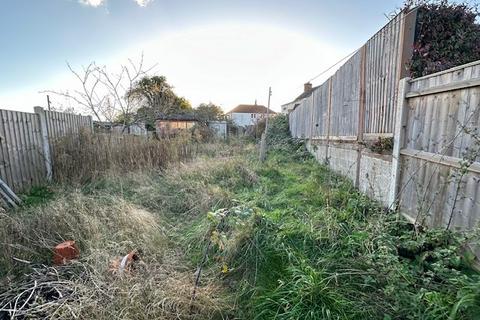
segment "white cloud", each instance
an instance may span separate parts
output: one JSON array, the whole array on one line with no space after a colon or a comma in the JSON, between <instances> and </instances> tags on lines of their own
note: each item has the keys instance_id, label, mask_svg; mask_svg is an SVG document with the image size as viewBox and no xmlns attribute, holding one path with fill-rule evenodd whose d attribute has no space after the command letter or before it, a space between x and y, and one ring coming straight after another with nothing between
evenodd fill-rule
<instances>
[{"instance_id":1,"label":"white cloud","mask_svg":"<svg viewBox=\"0 0 480 320\"><path fill-rule=\"evenodd\" d=\"M142 7L146 7L152 0L134 0L138 5Z\"/></svg>"},{"instance_id":2,"label":"white cloud","mask_svg":"<svg viewBox=\"0 0 480 320\"><path fill-rule=\"evenodd\" d=\"M106 0L79 0L80 3L86 5L90 6L95 7L101 6L105 1Z\"/></svg>"}]
</instances>

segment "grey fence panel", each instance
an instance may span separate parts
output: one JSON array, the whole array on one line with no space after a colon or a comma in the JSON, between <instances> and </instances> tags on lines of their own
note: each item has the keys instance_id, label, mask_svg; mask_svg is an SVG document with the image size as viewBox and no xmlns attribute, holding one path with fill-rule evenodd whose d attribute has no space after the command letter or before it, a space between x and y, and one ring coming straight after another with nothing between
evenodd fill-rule
<instances>
[{"instance_id":1,"label":"grey fence panel","mask_svg":"<svg viewBox=\"0 0 480 320\"><path fill-rule=\"evenodd\" d=\"M35 113L29 113L6 110L0 110L0 178L11 187L13 191L18 192L26 191L32 187L42 185L47 181L46 166L46 160L39 115ZM54 139L66 134L78 134L82 128L91 129L91 117L55 112L45 111L48 131L50 139Z\"/></svg>"},{"instance_id":2,"label":"grey fence panel","mask_svg":"<svg viewBox=\"0 0 480 320\"><path fill-rule=\"evenodd\" d=\"M363 129L362 133L373 135L393 135L398 89L398 82L403 70L406 57L413 44L413 40L410 34L416 20L416 10L406 13L400 13L364 44L365 54L360 49L338 69L335 74L318 88L313 91L312 96L300 102L299 106L292 111L290 124L294 127L298 137L309 137L309 131L313 137L329 136L346 137L354 137L358 135L359 129ZM363 121L359 121L362 93L364 93L364 100ZM312 99L313 119L308 117L308 99ZM331 114L328 116L328 102L331 98ZM330 133L326 132L328 117L330 122ZM330 93L327 86L330 80L332 84ZM358 128L359 123L363 123L363 128ZM405 25L409 26L407 35ZM405 16L410 16L406 21Z\"/></svg>"},{"instance_id":3,"label":"grey fence panel","mask_svg":"<svg viewBox=\"0 0 480 320\"><path fill-rule=\"evenodd\" d=\"M398 68L402 50L401 32L404 15L402 12L394 18L383 28L366 43L365 102L365 133L394 133L393 121L396 107L399 72Z\"/></svg>"},{"instance_id":4,"label":"grey fence panel","mask_svg":"<svg viewBox=\"0 0 480 320\"><path fill-rule=\"evenodd\" d=\"M304 117L305 115L305 138L311 139L313 134L313 118L314 112L313 97L313 93L311 96L303 100L304 108L305 112Z\"/></svg>"},{"instance_id":5,"label":"grey fence panel","mask_svg":"<svg viewBox=\"0 0 480 320\"><path fill-rule=\"evenodd\" d=\"M297 137L300 138L306 138L306 126L308 125L307 121L306 112L307 114L305 103L302 101L299 105L296 110L298 114L297 117Z\"/></svg>"},{"instance_id":6,"label":"grey fence panel","mask_svg":"<svg viewBox=\"0 0 480 320\"><path fill-rule=\"evenodd\" d=\"M330 135L335 136L356 136L358 132L358 121L360 98L360 84L361 62L361 52L358 51L338 70L332 78L332 102L330 119L331 123L330 130Z\"/></svg>"},{"instance_id":7,"label":"grey fence panel","mask_svg":"<svg viewBox=\"0 0 480 320\"><path fill-rule=\"evenodd\" d=\"M313 138L318 138L327 136L328 114L329 86L329 81L327 81L313 91L313 109L314 107L313 116Z\"/></svg>"},{"instance_id":8,"label":"grey fence panel","mask_svg":"<svg viewBox=\"0 0 480 320\"><path fill-rule=\"evenodd\" d=\"M466 229L473 229L480 221L480 142L478 129L480 125L480 61L410 81L410 91L406 94L407 104L404 138L401 153L401 175L399 184L400 210L413 220L433 226Z\"/></svg>"},{"instance_id":9,"label":"grey fence panel","mask_svg":"<svg viewBox=\"0 0 480 320\"><path fill-rule=\"evenodd\" d=\"M91 117L53 111L45 111L46 116L47 120L47 127L50 140L53 139L64 136L68 134L75 134L79 133L81 129L90 128L92 123Z\"/></svg>"},{"instance_id":10,"label":"grey fence panel","mask_svg":"<svg viewBox=\"0 0 480 320\"><path fill-rule=\"evenodd\" d=\"M42 156L43 152L40 142L40 133L37 126L38 119L35 114L5 110L0 110L0 177L15 191L20 191L43 183L45 175L45 168Z\"/></svg>"}]
</instances>

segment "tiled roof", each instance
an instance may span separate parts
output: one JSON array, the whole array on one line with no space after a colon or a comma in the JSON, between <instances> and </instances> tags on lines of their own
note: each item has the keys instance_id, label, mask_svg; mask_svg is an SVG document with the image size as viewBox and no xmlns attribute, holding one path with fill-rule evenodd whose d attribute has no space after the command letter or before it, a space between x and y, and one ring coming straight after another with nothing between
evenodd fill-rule
<instances>
[{"instance_id":1,"label":"tiled roof","mask_svg":"<svg viewBox=\"0 0 480 320\"><path fill-rule=\"evenodd\" d=\"M265 106L261 105L253 105L241 104L236 107L227 113L256 113L258 114L263 113L267 113L267 109ZM270 109L269 112L271 114L275 114L275 112Z\"/></svg>"}]
</instances>

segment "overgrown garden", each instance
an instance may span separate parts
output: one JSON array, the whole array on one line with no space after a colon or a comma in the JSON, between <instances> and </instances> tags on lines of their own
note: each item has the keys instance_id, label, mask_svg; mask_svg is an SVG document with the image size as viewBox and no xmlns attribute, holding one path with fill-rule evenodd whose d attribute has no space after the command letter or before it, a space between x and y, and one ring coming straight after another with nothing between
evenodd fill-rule
<instances>
[{"instance_id":1,"label":"overgrown garden","mask_svg":"<svg viewBox=\"0 0 480 320\"><path fill-rule=\"evenodd\" d=\"M50 186L31 195L27 206L17 211L1 213L0 246L1 306L5 320L13 313L21 318L158 319L476 319L480 313L480 277L471 267L473 256L462 249L465 241L475 241L475 235L414 227L396 214L385 210L355 190L349 182L334 174L311 158L300 143L289 138L285 116L274 119L268 139L269 151L267 161L259 164L255 144L235 140L218 146L220 151L203 153L183 163L172 163L161 170L123 171L119 174L112 170L86 181ZM62 266L52 266L52 247L67 238L75 240L80 247L80 258ZM141 259L130 273L121 276L111 271L111 261L137 248Z\"/></svg>"}]
</instances>

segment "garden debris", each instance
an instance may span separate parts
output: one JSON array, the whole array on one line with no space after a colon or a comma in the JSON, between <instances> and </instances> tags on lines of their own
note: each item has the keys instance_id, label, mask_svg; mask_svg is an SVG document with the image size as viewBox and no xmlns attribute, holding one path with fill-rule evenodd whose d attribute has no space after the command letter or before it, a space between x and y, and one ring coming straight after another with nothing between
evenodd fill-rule
<instances>
[{"instance_id":1,"label":"garden debris","mask_svg":"<svg viewBox=\"0 0 480 320\"><path fill-rule=\"evenodd\" d=\"M124 273L128 274L134 270L140 261L140 257L141 251L139 250L133 250L126 255L122 257L120 257L111 262L110 268L110 272L121 275Z\"/></svg>"},{"instance_id":2,"label":"garden debris","mask_svg":"<svg viewBox=\"0 0 480 320\"><path fill-rule=\"evenodd\" d=\"M54 313L66 303L74 298L73 282L64 278L62 274L71 272L70 268L77 268L73 266L62 267L58 269L53 267L41 266L42 267L32 269L32 273L25 276L23 281L9 284L5 283L0 294L0 319L43 319ZM74 318L73 313L70 317Z\"/></svg>"},{"instance_id":3,"label":"garden debris","mask_svg":"<svg viewBox=\"0 0 480 320\"><path fill-rule=\"evenodd\" d=\"M5 206L13 208L17 208L22 202L18 197L3 180L0 179L0 199L2 200L0 203L4 203Z\"/></svg>"},{"instance_id":4,"label":"garden debris","mask_svg":"<svg viewBox=\"0 0 480 320\"><path fill-rule=\"evenodd\" d=\"M70 261L78 258L79 256L79 250L77 246L76 245L75 241L71 240L68 240L55 246L54 251L54 255L53 262L55 266L63 265Z\"/></svg>"}]
</instances>

